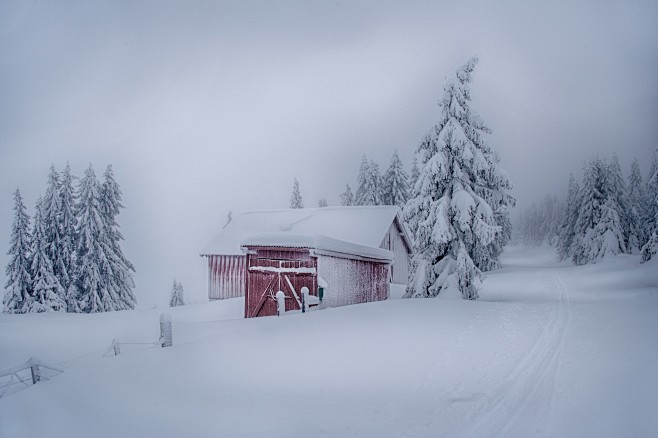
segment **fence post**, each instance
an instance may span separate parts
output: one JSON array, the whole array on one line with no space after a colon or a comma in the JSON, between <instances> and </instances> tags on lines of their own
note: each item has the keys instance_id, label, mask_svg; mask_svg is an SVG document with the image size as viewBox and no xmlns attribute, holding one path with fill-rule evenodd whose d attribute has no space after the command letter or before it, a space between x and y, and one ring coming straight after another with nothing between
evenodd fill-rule
<instances>
[{"instance_id":1,"label":"fence post","mask_svg":"<svg viewBox=\"0 0 658 438\"><path fill-rule=\"evenodd\" d=\"M113 349L115 356L119 355L120 353L120 346L119 342L115 339L113 339Z\"/></svg>"},{"instance_id":2,"label":"fence post","mask_svg":"<svg viewBox=\"0 0 658 438\"><path fill-rule=\"evenodd\" d=\"M170 347L173 345L172 326L171 316L167 313L162 313L160 317L160 341L162 347Z\"/></svg>"},{"instance_id":3,"label":"fence post","mask_svg":"<svg viewBox=\"0 0 658 438\"><path fill-rule=\"evenodd\" d=\"M276 293L277 309L277 316L280 316L285 313L285 295L283 291L279 291Z\"/></svg>"},{"instance_id":4,"label":"fence post","mask_svg":"<svg viewBox=\"0 0 658 438\"><path fill-rule=\"evenodd\" d=\"M308 287L305 286L301 288L302 300L302 313L305 313L307 305L306 304L308 300L309 291Z\"/></svg>"},{"instance_id":5,"label":"fence post","mask_svg":"<svg viewBox=\"0 0 658 438\"><path fill-rule=\"evenodd\" d=\"M35 384L41 380L39 365L38 363L31 363L31 367L30 365L31 371L33 384Z\"/></svg>"}]
</instances>

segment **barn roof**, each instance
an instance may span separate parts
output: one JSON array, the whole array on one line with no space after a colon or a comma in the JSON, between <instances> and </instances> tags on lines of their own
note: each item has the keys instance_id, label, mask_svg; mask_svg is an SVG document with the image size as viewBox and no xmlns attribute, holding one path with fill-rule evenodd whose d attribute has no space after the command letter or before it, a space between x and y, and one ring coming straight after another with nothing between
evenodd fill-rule
<instances>
[{"instance_id":1,"label":"barn roof","mask_svg":"<svg viewBox=\"0 0 658 438\"><path fill-rule=\"evenodd\" d=\"M316 254L331 255L350 258L378 260L388 262L393 261L393 253L387 250L375 247L365 246L331 238L323 235L296 234L288 232L277 232L279 233L256 234L242 241L242 246L249 247L275 247L298 248L307 248L312 250Z\"/></svg>"},{"instance_id":2,"label":"barn roof","mask_svg":"<svg viewBox=\"0 0 658 438\"><path fill-rule=\"evenodd\" d=\"M395 206L351 206L347 207L333 207L252 211L234 215L232 219L201 253L201 255L242 255L241 245L254 235L279 233L282 239L286 234L293 235L322 236L326 238L372 248L379 248L391 224L395 223L410 252L411 244L405 228L400 219L400 209Z\"/></svg>"}]
</instances>

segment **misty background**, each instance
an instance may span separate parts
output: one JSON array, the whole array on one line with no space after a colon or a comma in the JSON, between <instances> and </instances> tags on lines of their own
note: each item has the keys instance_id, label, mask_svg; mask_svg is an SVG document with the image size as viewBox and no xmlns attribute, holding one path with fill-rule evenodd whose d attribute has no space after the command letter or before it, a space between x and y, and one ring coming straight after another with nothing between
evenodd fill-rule
<instances>
[{"instance_id":1,"label":"misty background","mask_svg":"<svg viewBox=\"0 0 658 438\"><path fill-rule=\"evenodd\" d=\"M616 151L626 175L633 157L639 158L645 178L658 141L658 5L655 1L504 2L360 2L310 1L291 2L55 1L0 1L0 258L2 287L13 214L13 191L19 186L32 217L37 197L44 192L50 164L62 171L68 160L78 177L91 162L98 176L111 163L123 192L124 209L118 219L124 235L123 250L136 268L138 306L165 305L174 276L184 285L187 301L207 301L206 260L198 254L225 223L228 211L288 207L294 176L299 180L306 207L315 207L322 196L335 206L347 182L354 188L363 153L385 169L395 148L409 172L413 153L421 137L439 118L437 103L446 75L474 55L480 56L472 87L473 107L494 131L489 139L514 183L519 210L550 193L566 196L569 172L581 179L583 163L597 153L606 158Z\"/></svg>"}]
</instances>

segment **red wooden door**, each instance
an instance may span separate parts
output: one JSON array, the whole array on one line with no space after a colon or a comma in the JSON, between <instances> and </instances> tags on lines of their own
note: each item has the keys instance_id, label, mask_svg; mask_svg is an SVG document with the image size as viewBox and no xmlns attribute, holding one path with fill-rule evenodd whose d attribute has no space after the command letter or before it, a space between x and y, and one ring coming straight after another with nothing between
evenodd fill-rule
<instances>
[{"instance_id":1,"label":"red wooden door","mask_svg":"<svg viewBox=\"0 0 658 438\"><path fill-rule=\"evenodd\" d=\"M306 286L312 295L317 295L316 260L309 257L304 260L296 259L297 260L258 257L257 254L249 254L247 268L247 288L245 302L245 317L271 316L277 314L276 297L277 290L283 291L286 297L286 311L301 310L301 288Z\"/></svg>"}]
</instances>

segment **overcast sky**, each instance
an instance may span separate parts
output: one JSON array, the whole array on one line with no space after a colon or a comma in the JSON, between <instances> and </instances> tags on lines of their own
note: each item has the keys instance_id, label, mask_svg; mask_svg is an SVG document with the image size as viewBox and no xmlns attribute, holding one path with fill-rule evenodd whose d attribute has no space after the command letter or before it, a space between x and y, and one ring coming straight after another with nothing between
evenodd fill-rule
<instances>
[{"instance_id":1,"label":"overcast sky","mask_svg":"<svg viewBox=\"0 0 658 438\"><path fill-rule=\"evenodd\" d=\"M165 304L174 275L183 283L189 299L200 302L207 299L206 264L197 254L222 227L227 211L287 207L294 176L299 179L306 206L316 206L320 196L337 205L346 182L353 186L363 153L386 167L395 148L409 170L413 152L421 137L436 121L440 110L436 105L446 75L474 55L481 57L472 89L473 107L495 132L489 138L514 182L520 207L548 193L565 194L570 171L580 176L583 162L598 153L606 157L616 151L626 173L633 156L639 157L644 173L658 143L658 1L385 2L311 1L288 2L98 1L0 1L0 264L6 266L14 192L20 186L32 216L37 195L43 193L50 164L62 169L68 160L79 176L91 162L99 175L111 163L124 193L125 209L119 218L126 239L123 249L136 266L139 305Z\"/></svg>"}]
</instances>

